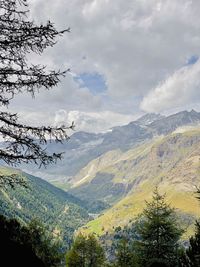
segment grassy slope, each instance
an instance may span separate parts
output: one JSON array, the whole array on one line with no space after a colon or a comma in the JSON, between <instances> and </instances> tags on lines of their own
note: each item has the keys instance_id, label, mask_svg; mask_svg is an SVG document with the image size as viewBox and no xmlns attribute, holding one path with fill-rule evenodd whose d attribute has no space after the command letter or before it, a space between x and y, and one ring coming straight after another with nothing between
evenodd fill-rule
<instances>
[{"instance_id":1,"label":"grassy slope","mask_svg":"<svg viewBox=\"0 0 200 267\"><path fill-rule=\"evenodd\" d=\"M80 198L86 200L92 201L93 199L103 201L109 204L113 204L119 200L124 197L124 193L129 189L130 184L134 182L134 178L132 174L132 170L135 164L148 154L151 148L152 144L151 142L147 142L135 148L123 153L119 150L114 150L108 152L96 159L92 161L84 168L80 172L77 176L73 179L74 183L73 187L70 192ZM139 175L135 174L136 184L139 177Z\"/></svg>"},{"instance_id":2,"label":"grassy slope","mask_svg":"<svg viewBox=\"0 0 200 267\"><path fill-rule=\"evenodd\" d=\"M90 183L94 177L95 177L98 172L103 173L108 173L116 175L114 180L113 178L113 182L116 183L120 182L124 182L124 178L123 180L124 174L123 169L126 171L126 167L130 167L128 166L127 166L126 162L137 159L144 156L148 153L151 148L152 144L152 140L151 142L147 142L133 149L131 149L124 153L121 152L121 150L113 150L108 152L104 154L98 158L91 161L87 166L83 168L73 180L74 181L73 188L76 188L83 184ZM116 174L115 167L116 167L120 165L123 163L123 168L122 167Z\"/></svg>"},{"instance_id":3,"label":"grassy slope","mask_svg":"<svg viewBox=\"0 0 200 267\"><path fill-rule=\"evenodd\" d=\"M200 185L200 130L195 130L182 133L173 134L163 138L145 146L143 145L134 150L127 152L124 156L127 159L113 163L100 171L114 174L113 182L122 181L127 184L131 182L135 183L130 192L120 200L111 208L98 218L90 222L84 227L82 231L89 232L94 232L100 235L118 225L125 225L142 211L145 205L145 200L150 200L154 188L157 184L161 192L166 192L168 202L173 206L183 213L192 217L200 216L200 205L194 196L195 186ZM187 234L192 232L192 225L187 229ZM120 155L121 159L124 157Z\"/></svg>"}]
</instances>

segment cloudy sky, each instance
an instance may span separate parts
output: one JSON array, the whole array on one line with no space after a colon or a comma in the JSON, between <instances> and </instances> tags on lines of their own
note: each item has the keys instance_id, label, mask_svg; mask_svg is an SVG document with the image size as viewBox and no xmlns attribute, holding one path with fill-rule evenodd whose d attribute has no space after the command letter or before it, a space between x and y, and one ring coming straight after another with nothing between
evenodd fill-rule
<instances>
[{"instance_id":1,"label":"cloudy sky","mask_svg":"<svg viewBox=\"0 0 200 267\"><path fill-rule=\"evenodd\" d=\"M65 69L71 68L71 72L63 79L59 86L48 92L42 92L33 100L28 96L19 96L12 104L12 108L20 112L24 120L34 123L48 123L52 124L67 123L74 120L78 130L94 131L104 131L115 125L125 124L143 114L147 112L152 112L168 114L179 110L195 108L200 111L200 16L200 0L194 0L55 0L29 0L31 12L30 16L37 22L44 22L50 19L56 25L58 29L71 28L71 32L64 35L54 47L45 51L42 58L34 56L33 61L47 64L48 68Z\"/></svg>"}]
</instances>

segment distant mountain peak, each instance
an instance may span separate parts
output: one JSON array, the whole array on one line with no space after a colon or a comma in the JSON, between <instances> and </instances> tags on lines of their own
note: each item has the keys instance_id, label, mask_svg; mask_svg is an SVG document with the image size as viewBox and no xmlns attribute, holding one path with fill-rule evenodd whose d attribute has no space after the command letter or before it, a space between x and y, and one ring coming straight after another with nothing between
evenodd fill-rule
<instances>
[{"instance_id":1,"label":"distant mountain peak","mask_svg":"<svg viewBox=\"0 0 200 267\"><path fill-rule=\"evenodd\" d=\"M188 125L199 124L200 122L200 113L193 110L189 111L185 110L169 116L168 116L161 120L155 121L149 125L152 129L157 130L155 131L159 134L168 134L172 132L178 128L179 127L185 126Z\"/></svg>"},{"instance_id":2,"label":"distant mountain peak","mask_svg":"<svg viewBox=\"0 0 200 267\"><path fill-rule=\"evenodd\" d=\"M186 111L188 110L181 111L177 113L171 115L166 118L176 118L174 117L178 118L180 117L183 118L187 118L189 117L193 119L198 119L196 118L200 119L200 113L196 111L193 109L190 111Z\"/></svg>"},{"instance_id":3,"label":"distant mountain peak","mask_svg":"<svg viewBox=\"0 0 200 267\"><path fill-rule=\"evenodd\" d=\"M155 121L165 118L165 116L160 114L152 113L148 113L144 115L135 121L135 123L139 124L140 125L146 126L154 122Z\"/></svg>"},{"instance_id":4,"label":"distant mountain peak","mask_svg":"<svg viewBox=\"0 0 200 267\"><path fill-rule=\"evenodd\" d=\"M195 111L197 110L191 109L191 111L185 110L181 111L171 115L171 116L181 114L199 114L199 112Z\"/></svg>"},{"instance_id":5,"label":"distant mountain peak","mask_svg":"<svg viewBox=\"0 0 200 267\"><path fill-rule=\"evenodd\" d=\"M193 109L189 112L193 114L199 114L199 112L198 112Z\"/></svg>"}]
</instances>

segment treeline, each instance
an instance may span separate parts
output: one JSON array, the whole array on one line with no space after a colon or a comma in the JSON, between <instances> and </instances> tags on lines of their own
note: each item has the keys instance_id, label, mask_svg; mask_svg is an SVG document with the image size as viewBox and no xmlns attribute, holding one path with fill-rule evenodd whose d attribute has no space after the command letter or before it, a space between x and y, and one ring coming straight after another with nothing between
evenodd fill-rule
<instances>
[{"instance_id":1,"label":"treeline","mask_svg":"<svg viewBox=\"0 0 200 267\"><path fill-rule=\"evenodd\" d=\"M124 236L122 227L116 227L115 232L116 238L114 244L111 239L109 244L97 239L93 234L86 236L82 234L77 235L67 253L62 249L65 247L59 240L59 236L54 235L38 221L34 220L27 225L23 225L14 219L7 219L0 214L0 230L1 242L3 246L1 250L1 259L6 260L7 266L12 266L57 267L65 266L66 267L200 267L200 222L196 220L194 236L189 239L187 246L184 246L181 237L184 231L177 218L176 211L167 204L163 195L159 194L157 188L154 192L152 201L146 203L146 207L143 212L136 221L133 228L130 232L130 237L126 229ZM8 252L13 257L8 257Z\"/></svg>"},{"instance_id":2,"label":"treeline","mask_svg":"<svg viewBox=\"0 0 200 267\"><path fill-rule=\"evenodd\" d=\"M85 236L81 234L77 236L71 248L67 253L66 258L66 263L67 267L101 267L105 266L114 267L200 267L200 223L196 221L194 236L190 238L186 248L181 241L181 237L184 231L177 218L177 215L174 209L167 204L164 196L159 194L157 188L154 192L152 201L146 203L146 207L141 215L135 223L134 228L134 234L131 239L124 237L120 237L114 246L113 256L110 258L110 252L108 247L101 245L94 235ZM120 227L116 228L116 232L121 231Z\"/></svg>"}]
</instances>

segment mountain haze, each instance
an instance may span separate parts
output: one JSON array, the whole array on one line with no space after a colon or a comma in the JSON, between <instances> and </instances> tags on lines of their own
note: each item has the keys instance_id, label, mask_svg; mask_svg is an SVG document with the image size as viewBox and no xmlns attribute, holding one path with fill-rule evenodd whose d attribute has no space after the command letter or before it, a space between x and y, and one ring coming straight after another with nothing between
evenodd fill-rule
<instances>
[{"instance_id":1,"label":"mountain haze","mask_svg":"<svg viewBox=\"0 0 200 267\"><path fill-rule=\"evenodd\" d=\"M96 134L83 132L76 132L71 136L70 140L62 145L52 142L48 144L47 149L50 151L64 151L64 159L55 166L50 166L46 169L41 168L38 172L38 168L31 165L27 166L22 166L24 170L30 173L33 173L46 179L54 182L60 186L64 186L64 188L68 188L73 181L73 177L92 160L99 157L105 153L112 150L119 149L123 151L126 151L136 146L153 138L158 135L165 135L171 133L179 127L190 125L195 125L200 123L200 113L193 110L189 112L187 111L180 112L166 117L159 114L150 113L143 116L137 120L132 122L127 125L112 128L109 132Z\"/></svg>"}]
</instances>

